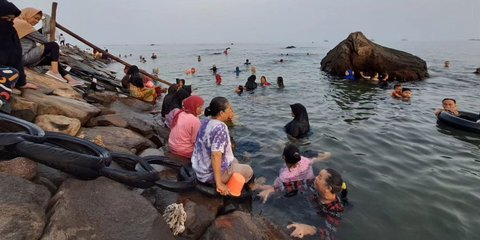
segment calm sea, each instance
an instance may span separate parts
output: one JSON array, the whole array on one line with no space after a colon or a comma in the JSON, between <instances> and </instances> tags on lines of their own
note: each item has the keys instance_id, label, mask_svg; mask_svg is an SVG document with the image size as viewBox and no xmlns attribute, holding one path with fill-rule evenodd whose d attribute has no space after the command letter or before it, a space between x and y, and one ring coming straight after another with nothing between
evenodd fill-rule
<instances>
[{"instance_id":1,"label":"calm sea","mask_svg":"<svg viewBox=\"0 0 480 240\"><path fill-rule=\"evenodd\" d=\"M455 97L461 111L480 112L479 96L480 76L471 73L480 65L480 41L439 42L398 41L378 44L412 53L425 60L431 77L424 81L403 84L413 90L413 99L409 102L395 100L390 97L391 90L382 90L371 84L352 82L332 78L320 71L320 60L337 44L328 42L299 44L293 49L285 49L286 45L237 44L187 45L123 45L107 46L112 54L133 54L125 59L150 72L153 68L160 67L160 78L173 82L175 78L185 78L187 83L193 85L195 95L200 95L208 102L215 96L226 96L232 103L237 114L236 125L231 131L238 144L237 155L239 159L248 158L257 176L265 176L271 184L283 163L281 156L283 146L288 140L282 128L292 118L289 104L302 103L307 109L313 134L307 139L299 143L303 152L331 151L333 156L328 162L314 164L315 173L326 167L337 169L348 183L349 195L352 205L345 214L337 235L341 239L478 239L480 235L480 209L477 205L480 201L480 136L437 125L433 110L441 106L441 100L445 97ZM314 224L320 222L314 211L301 195L288 199L276 194L264 205L255 201L254 213L262 215L283 226L292 221ZM252 94L235 95L234 88L245 83L250 72L243 64L247 58L257 69L257 83L263 74L272 83L271 87L259 88ZM216 86L214 77L209 70L215 63L223 79L222 86ZM276 76L284 77L285 89L276 88ZM194 66L198 73L194 76L185 76L185 70ZM237 65L242 71L238 78L233 71ZM139 55L146 56L147 63L139 63ZM444 60L450 60L451 66L447 69L443 67ZM221 54L226 47L231 47L228 56ZM153 51L160 57L155 60L149 59ZM114 64L111 68L121 71L122 67ZM203 59L197 63L198 54Z\"/></svg>"}]
</instances>

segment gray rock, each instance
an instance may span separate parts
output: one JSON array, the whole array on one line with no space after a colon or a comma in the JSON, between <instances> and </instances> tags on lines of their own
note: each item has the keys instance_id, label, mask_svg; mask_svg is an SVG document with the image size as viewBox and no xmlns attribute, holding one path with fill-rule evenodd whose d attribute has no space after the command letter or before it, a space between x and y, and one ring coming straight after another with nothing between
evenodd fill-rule
<instances>
[{"instance_id":1,"label":"gray rock","mask_svg":"<svg viewBox=\"0 0 480 240\"><path fill-rule=\"evenodd\" d=\"M23 178L27 180L31 180L34 179L37 175L37 163L27 158L22 157L18 157L11 160L5 161L0 161L0 172L3 172L7 174L17 176Z\"/></svg>"},{"instance_id":2,"label":"gray rock","mask_svg":"<svg viewBox=\"0 0 480 240\"><path fill-rule=\"evenodd\" d=\"M84 136L84 138L91 141L95 141L98 136L100 136L106 148L111 151L115 151L128 152L132 151L135 153L151 147L156 147L153 143L139 134L127 129L116 127L108 126L106 127L82 128L80 135ZM123 149L125 151L120 151Z\"/></svg>"},{"instance_id":3,"label":"gray rock","mask_svg":"<svg viewBox=\"0 0 480 240\"><path fill-rule=\"evenodd\" d=\"M162 217L147 200L133 191L129 190L123 185L103 177L90 181L84 181L73 179L69 179L63 183L57 193L52 199L51 206L53 206L49 211L50 220L45 230L42 240L49 240L53 239L58 240L68 239L115 240L120 239L125 240L150 239L154 240L163 239L173 239L171 232Z\"/></svg>"},{"instance_id":4,"label":"gray rock","mask_svg":"<svg viewBox=\"0 0 480 240\"><path fill-rule=\"evenodd\" d=\"M4 240L31 239L38 239L41 237L46 221L45 212L50 194L48 190L43 186L34 184L31 182L16 176L11 176L0 172L0 239Z\"/></svg>"}]
</instances>

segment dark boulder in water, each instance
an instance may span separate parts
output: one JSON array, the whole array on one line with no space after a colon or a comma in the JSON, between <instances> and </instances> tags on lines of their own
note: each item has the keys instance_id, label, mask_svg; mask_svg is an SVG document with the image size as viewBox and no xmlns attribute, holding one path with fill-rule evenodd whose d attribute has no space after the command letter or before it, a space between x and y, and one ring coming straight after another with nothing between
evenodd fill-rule
<instances>
[{"instance_id":1,"label":"dark boulder in water","mask_svg":"<svg viewBox=\"0 0 480 240\"><path fill-rule=\"evenodd\" d=\"M381 46L369 40L360 32L355 32L350 34L347 38L341 42L334 48L328 52L321 62L321 70L335 76L344 77L346 69L353 69L358 79L360 70L367 73L389 73L389 80L410 81L423 80L428 74L426 62L420 58L409 53Z\"/></svg>"},{"instance_id":2,"label":"dark boulder in water","mask_svg":"<svg viewBox=\"0 0 480 240\"><path fill-rule=\"evenodd\" d=\"M477 68L475 72L473 73L477 74L480 74L480 68Z\"/></svg>"}]
</instances>

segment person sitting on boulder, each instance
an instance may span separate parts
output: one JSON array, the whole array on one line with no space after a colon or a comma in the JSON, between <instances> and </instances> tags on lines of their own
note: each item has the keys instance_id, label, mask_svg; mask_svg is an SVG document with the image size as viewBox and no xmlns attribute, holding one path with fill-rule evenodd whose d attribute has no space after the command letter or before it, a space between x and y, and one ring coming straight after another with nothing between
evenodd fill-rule
<instances>
[{"instance_id":1,"label":"person sitting on boulder","mask_svg":"<svg viewBox=\"0 0 480 240\"><path fill-rule=\"evenodd\" d=\"M59 62L60 50L58 43L49 40L39 32L35 30L34 26L42 19L43 15L42 11L34 8L24 8L21 13L14 21L14 26L18 34L22 48L22 60L24 65L32 67L37 66L49 65L50 69L46 74L60 81L69 83L72 85L82 85L70 75Z\"/></svg>"},{"instance_id":2,"label":"person sitting on boulder","mask_svg":"<svg viewBox=\"0 0 480 240\"><path fill-rule=\"evenodd\" d=\"M138 67L134 65L131 65L127 71L129 87L130 94L131 96L147 102L154 103L156 102L156 100L160 93L161 89L155 88L149 88L145 87L144 80L143 76L140 73L140 71Z\"/></svg>"},{"instance_id":3,"label":"person sitting on boulder","mask_svg":"<svg viewBox=\"0 0 480 240\"><path fill-rule=\"evenodd\" d=\"M394 87L394 91L392 91L391 96L394 98L402 98L402 85L400 84L395 84Z\"/></svg>"},{"instance_id":4,"label":"person sitting on boulder","mask_svg":"<svg viewBox=\"0 0 480 240\"><path fill-rule=\"evenodd\" d=\"M5 0L1 0L0 3L0 66L4 69L13 68L3 74L7 74L9 80L5 80L3 84L6 88L10 89L15 86L16 88L23 89L35 89L38 87L31 83L27 83L22 60L22 49L18 35L13 25L14 18L20 16L21 11L12 3ZM9 71L18 72L18 76L14 81ZM11 93L11 90L4 90ZM8 100L10 98L5 96Z\"/></svg>"},{"instance_id":5,"label":"person sitting on boulder","mask_svg":"<svg viewBox=\"0 0 480 240\"><path fill-rule=\"evenodd\" d=\"M171 126L171 131L168 138L168 144L170 152L176 155L183 156L181 157L191 158L193 151L198 131L200 127L200 123L199 116L201 116L203 112L204 101L201 97L197 96L191 96L183 100L183 106L181 110L176 112L173 118Z\"/></svg>"}]
</instances>

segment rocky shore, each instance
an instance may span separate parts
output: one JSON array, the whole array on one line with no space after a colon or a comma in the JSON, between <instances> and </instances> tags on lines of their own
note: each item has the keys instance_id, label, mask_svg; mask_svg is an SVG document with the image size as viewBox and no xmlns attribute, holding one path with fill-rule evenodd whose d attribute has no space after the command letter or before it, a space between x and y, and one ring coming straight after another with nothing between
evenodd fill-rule
<instances>
[{"instance_id":1,"label":"rocky shore","mask_svg":"<svg viewBox=\"0 0 480 240\"><path fill-rule=\"evenodd\" d=\"M158 187L152 187L144 190L130 187L104 177L86 181L26 158L19 157L0 162L0 239L100 239L279 239L290 239L282 227L273 225L270 221L245 211L233 209L226 211L225 205L230 203L227 199L208 197L194 190L184 193L174 193ZM39 86L37 90L26 89L13 95L11 115L34 123L46 131L60 132L91 141L112 152L127 153L143 156L150 155L166 155L173 158L163 151L169 132L155 113L157 106L129 97L115 89L121 85L115 73L108 71L105 64L94 60L92 56L74 47L62 48L61 61L72 67L70 74L87 82L83 88L75 88L33 70L26 70L27 80ZM173 235L162 215L167 207L174 203L181 203L186 213L185 231L177 236ZM89 88L92 78L96 78L104 91L96 91ZM164 177L169 173L164 171L159 174Z\"/></svg>"}]
</instances>

